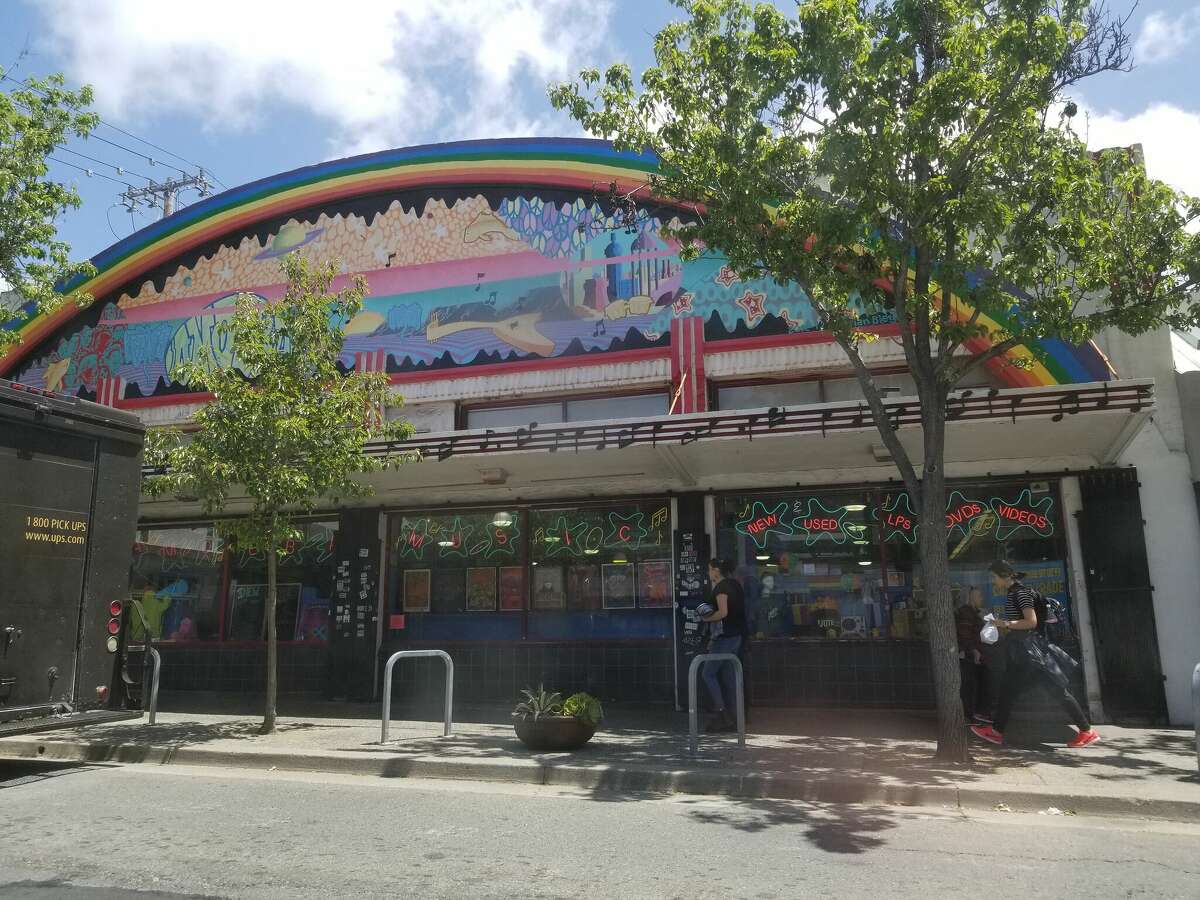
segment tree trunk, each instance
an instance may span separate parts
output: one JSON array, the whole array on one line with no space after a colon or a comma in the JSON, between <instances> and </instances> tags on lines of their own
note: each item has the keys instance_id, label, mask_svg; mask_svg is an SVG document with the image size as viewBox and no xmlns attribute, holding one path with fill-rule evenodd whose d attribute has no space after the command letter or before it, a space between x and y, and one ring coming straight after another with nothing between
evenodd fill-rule
<instances>
[{"instance_id":1,"label":"tree trunk","mask_svg":"<svg viewBox=\"0 0 1200 900\"><path fill-rule=\"evenodd\" d=\"M961 763L970 760L967 733L960 694L960 670L945 528L946 484L944 471L945 397L939 388L928 393L922 409L924 446L921 499L919 547L922 583L925 593L933 680L938 716L938 759Z\"/></svg>"},{"instance_id":2,"label":"tree trunk","mask_svg":"<svg viewBox=\"0 0 1200 900\"><path fill-rule=\"evenodd\" d=\"M269 734L274 732L276 723L277 667L276 607L277 601L277 552L272 542L267 554L267 594L264 613L265 617L267 655L266 670L266 689L264 717L260 733Z\"/></svg>"}]
</instances>

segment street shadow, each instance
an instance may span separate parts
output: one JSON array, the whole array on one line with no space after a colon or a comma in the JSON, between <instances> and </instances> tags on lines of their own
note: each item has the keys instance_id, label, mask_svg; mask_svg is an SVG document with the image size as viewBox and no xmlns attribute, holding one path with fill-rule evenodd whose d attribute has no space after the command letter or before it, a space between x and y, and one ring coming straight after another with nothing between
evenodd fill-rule
<instances>
[{"instance_id":1,"label":"street shadow","mask_svg":"<svg viewBox=\"0 0 1200 900\"><path fill-rule=\"evenodd\" d=\"M688 816L699 823L726 827L752 834L779 827L801 828L805 839L816 848L831 854L862 854L883 846L886 842L883 833L898 826L898 816L877 808L794 801L760 799L724 801L719 808L702 808L711 801L687 800L681 801L690 807Z\"/></svg>"},{"instance_id":2,"label":"street shadow","mask_svg":"<svg viewBox=\"0 0 1200 900\"><path fill-rule=\"evenodd\" d=\"M20 759L0 759L0 790L6 790L91 770L95 767L83 763Z\"/></svg>"}]
</instances>

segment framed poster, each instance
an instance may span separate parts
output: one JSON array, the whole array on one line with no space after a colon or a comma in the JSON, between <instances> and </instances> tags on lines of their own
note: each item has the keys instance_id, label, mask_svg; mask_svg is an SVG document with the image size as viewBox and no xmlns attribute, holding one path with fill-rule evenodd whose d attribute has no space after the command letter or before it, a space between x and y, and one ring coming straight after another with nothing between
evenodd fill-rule
<instances>
[{"instance_id":1,"label":"framed poster","mask_svg":"<svg viewBox=\"0 0 1200 900\"><path fill-rule=\"evenodd\" d=\"M404 587L403 596L403 612L430 612L430 569L405 569L403 583Z\"/></svg>"},{"instance_id":2,"label":"framed poster","mask_svg":"<svg viewBox=\"0 0 1200 900\"><path fill-rule=\"evenodd\" d=\"M638 605L643 608L668 608L672 605L671 588L672 581L671 560L645 560L638 564Z\"/></svg>"},{"instance_id":3,"label":"framed poster","mask_svg":"<svg viewBox=\"0 0 1200 900\"><path fill-rule=\"evenodd\" d=\"M562 567L542 565L533 569L533 587L532 608L546 610L562 610L565 606L564 576Z\"/></svg>"},{"instance_id":4,"label":"framed poster","mask_svg":"<svg viewBox=\"0 0 1200 900\"><path fill-rule=\"evenodd\" d=\"M473 567L467 569L466 580L466 610L471 611L495 611L497 607L497 567Z\"/></svg>"},{"instance_id":5,"label":"framed poster","mask_svg":"<svg viewBox=\"0 0 1200 900\"><path fill-rule=\"evenodd\" d=\"M227 624L227 634L229 640L266 640L265 606L267 587L265 583L247 584L239 583L231 586ZM296 626L294 616L298 607L301 585L297 583L278 583L276 599L276 634L284 640L290 639Z\"/></svg>"},{"instance_id":6,"label":"framed poster","mask_svg":"<svg viewBox=\"0 0 1200 900\"><path fill-rule=\"evenodd\" d=\"M611 563L602 565L602 580L603 608L612 609L635 608L636 602L634 571L634 565L630 563Z\"/></svg>"},{"instance_id":7,"label":"framed poster","mask_svg":"<svg viewBox=\"0 0 1200 900\"><path fill-rule=\"evenodd\" d=\"M526 600L526 569L522 566L511 566L499 568L499 606L501 610L511 611L524 609Z\"/></svg>"},{"instance_id":8,"label":"framed poster","mask_svg":"<svg viewBox=\"0 0 1200 900\"><path fill-rule=\"evenodd\" d=\"M567 605L569 609L578 610L592 610L601 608L601 595L600 572L598 565L573 565L567 571Z\"/></svg>"},{"instance_id":9,"label":"framed poster","mask_svg":"<svg viewBox=\"0 0 1200 900\"><path fill-rule=\"evenodd\" d=\"M466 571L460 568L439 568L432 569L431 611L439 614L460 613L466 610Z\"/></svg>"}]
</instances>

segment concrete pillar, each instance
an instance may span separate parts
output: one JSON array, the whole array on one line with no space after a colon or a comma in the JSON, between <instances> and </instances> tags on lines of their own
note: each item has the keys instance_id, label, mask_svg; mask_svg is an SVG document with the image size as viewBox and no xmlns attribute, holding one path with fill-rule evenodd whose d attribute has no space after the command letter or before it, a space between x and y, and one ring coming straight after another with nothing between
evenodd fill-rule
<instances>
[{"instance_id":1,"label":"concrete pillar","mask_svg":"<svg viewBox=\"0 0 1200 900\"><path fill-rule=\"evenodd\" d=\"M1078 629L1087 699L1093 722L1100 724L1108 722L1102 703L1101 685L1096 652L1077 515L1082 511L1082 500L1078 477L1071 476L1061 480L1061 497L1067 540L1067 574L1072 611Z\"/></svg>"}]
</instances>

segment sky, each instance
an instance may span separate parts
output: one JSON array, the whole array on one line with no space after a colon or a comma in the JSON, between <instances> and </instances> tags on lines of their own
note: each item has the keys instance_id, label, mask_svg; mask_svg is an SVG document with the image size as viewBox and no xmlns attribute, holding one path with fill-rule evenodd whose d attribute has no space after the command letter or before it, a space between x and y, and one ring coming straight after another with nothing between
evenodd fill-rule
<instances>
[{"instance_id":1,"label":"sky","mask_svg":"<svg viewBox=\"0 0 1200 900\"><path fill-rule=\"evenodd\" d=\"M77 257L90 256L157 218L156 210L126 211L117 198L128 187L205 168L220 189L313 163L380 149L440 141L507 136L579 135L579 126L550 108L545 96L546 83L571 77L582 67L625 60L639 72L651 63L651 37L680 13L665 0L341 0L323 9L311 3L207 0L205 4L150 0L0 0L0 66L23 78L62 71L72 85L91 84L104 124L87 143L73 140L55 154L52 176L77 183L84 205L60 218L59 232ZM1144 0L1132 13L1135 70L1093 78L1074 96L1086 118L1077 120L1093 148L1143 143L1149 174L1200 197L1200 52L1200 0ZM1124 11L1133 0L1110 0L1111 9Z\"/></svg>"}]
</instances>

